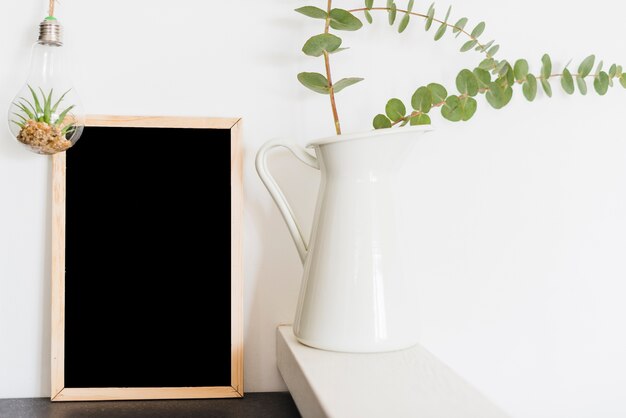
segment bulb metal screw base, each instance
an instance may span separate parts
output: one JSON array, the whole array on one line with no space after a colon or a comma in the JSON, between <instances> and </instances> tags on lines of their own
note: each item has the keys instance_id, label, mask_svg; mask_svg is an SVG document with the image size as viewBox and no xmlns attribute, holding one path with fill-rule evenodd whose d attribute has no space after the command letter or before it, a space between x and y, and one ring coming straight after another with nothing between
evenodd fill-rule
<instances>
[{"instance_id":1,"label":"bulb metal screw base","mask_svg":"<svg viewBox=\"0 0 626 418\"><path fill-rule=\"evenodd\" d=\"M55 19L51 19L47 18L39 24L39 32L38 43L48 45L59 46L63 46L63 32L62 25Z\"/></svg>"}]
</instances>

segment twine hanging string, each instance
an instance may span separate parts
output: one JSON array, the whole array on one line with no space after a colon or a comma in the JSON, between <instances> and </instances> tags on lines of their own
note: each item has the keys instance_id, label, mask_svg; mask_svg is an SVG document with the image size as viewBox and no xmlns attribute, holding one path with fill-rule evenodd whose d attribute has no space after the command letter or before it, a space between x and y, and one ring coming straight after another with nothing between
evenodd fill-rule
<instances>
[{"instance_id":1,"label":"twine hanging string","mask_svg":"<svg viewBox=\"0 0 626 418\"><path fill-rule=\"evenodd\" d=\"M50 0L49 3L49 11L48 16L52 17L54 16L55 0Z\"/></svg>"}]
</instances>

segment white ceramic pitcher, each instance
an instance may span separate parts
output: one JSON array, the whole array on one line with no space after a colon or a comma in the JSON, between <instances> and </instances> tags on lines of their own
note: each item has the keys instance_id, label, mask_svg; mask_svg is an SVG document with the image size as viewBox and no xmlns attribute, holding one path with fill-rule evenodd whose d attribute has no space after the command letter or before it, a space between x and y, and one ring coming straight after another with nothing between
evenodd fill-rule
<instances>
[{"instance_id":1,"label":"white ceramic pitcher","mask_svg":"<svg viewBox=\"0 0 626 418\"><path fill-rule=\"evenodd\" d=\"M271 194L287 224L304 266L304 272L293 332L301 343L321 349L346 352L381 352L407 348L417 343L416 321L415 280L405 268L402 252L403 239L409 234L397 210L408 190L399 190L397 178L401 166L415 143L430 128L426 127L409 127L400 129L388 129L353 135L343 135L313 142L307 146L315 150L316 158L299 145L279 140L270 141L259 150L256 160L258 174ZM285 147L304 163L321 171L321 182L310 240L304 238L288 202L269 172L267 166L267 152L276 147Z\"/></svg>"}]
</instances>

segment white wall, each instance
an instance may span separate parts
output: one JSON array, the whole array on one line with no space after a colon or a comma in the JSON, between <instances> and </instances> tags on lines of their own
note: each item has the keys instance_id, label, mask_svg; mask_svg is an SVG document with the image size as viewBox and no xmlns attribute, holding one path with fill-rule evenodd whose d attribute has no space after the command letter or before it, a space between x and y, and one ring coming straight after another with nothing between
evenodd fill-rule
<instances>
[{"instance_id":1,"label":"white wall","mask_svg":"<svg viewBox=\"0 0 626 418\"><path fill-rule=\"evenodd\" d=\"M616 417L626 415L623 395L626 391L626 338L624 334L626 275L626 134L624 128L626 89L612 88L607 97L566 97L559 90L551 101L544 97L530 105L519 94L504 111L492 111L481 98L477 117L468 124L452 124L435 117L437 132L420 142L407 169L407 227L415 230L415 243L407 250L422 291L418 300L423 315L415 319L423 344L515 417ZM302 142L333 133L326 97L310 94L295 81L297 71L320 71L321 62L298 52L307 37L320 31L320 23L296 15L291 9L307 3L288 0L251 1L149 0L95 2L64 0L56 13L66 26L68 47L75 51L75 81L90 114L115 114L241 116L245 121L245 283L246 389L250 391L285 390L274 360L274 327L292 320L301 272L298 257L279 215L254 172L253 157L260 144L273 137L288 137ZM24 152L2 129L0 134L0 398L46 396L49 390L49 159ZM343 37L350 50L334 58L336 76L366 76L366 82L339 95L339 103L345 131L365 130L390 96L409 98L416 86L436 80L451 87L458 69L479 63L478 53L458 54L461 41L448 36L437 44L422 31L423 23L416 20L402 36L385 26L382 14L373 28ZM455 19L463 15L488 22L487 34L502 43L501 57L524 57L537 64L545 51L553 54L557 69L574 57L576 64L589 53L626 64L626 53L621 26L626 7L622 2L599 0L583 8L564 0L514 3L492 0L456 1ZM23 81L30 47L46 2L42 0L3 4L4 21L0 28L0 102L6 107ZM309 229L318 174L278 152L271 164L305 227Z\"/></svg>"}]
</instances>

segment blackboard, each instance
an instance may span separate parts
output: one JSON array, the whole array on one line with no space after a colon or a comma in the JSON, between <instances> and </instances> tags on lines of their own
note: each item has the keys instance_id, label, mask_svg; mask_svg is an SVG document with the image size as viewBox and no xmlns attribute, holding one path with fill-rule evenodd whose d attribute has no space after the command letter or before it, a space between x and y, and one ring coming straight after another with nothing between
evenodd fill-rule
<instances>
[{"instance_id":1,"label":"blackboard","mask_svg":"<svg viewBox=\"0 0 626 418\"><path fill-rule=\"evenodd\" d=\"M238 397L243 396L242 359L241 267L241 158L239 139L240 121L236 119L109 117L89 117L82 139L65 154L54 156L53 163L52 401L79 400Z\"/></svg>"}]
</instances>

